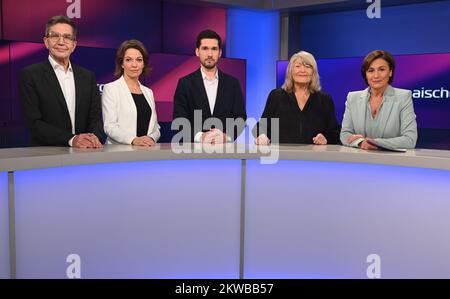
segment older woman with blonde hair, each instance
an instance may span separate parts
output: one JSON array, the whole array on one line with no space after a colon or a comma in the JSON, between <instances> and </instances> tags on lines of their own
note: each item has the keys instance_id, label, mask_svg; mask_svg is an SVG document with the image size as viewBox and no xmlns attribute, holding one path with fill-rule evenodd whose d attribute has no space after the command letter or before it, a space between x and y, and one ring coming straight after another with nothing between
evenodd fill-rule
<instances>
[{"instance_id":1,"label":"older woman with blonde hair","mask_svg":"<svg viewBox=\"0 0 450 299\"><path fill-rule=\"evenodd\" d=\"M292 56L287 67L285 82L281 89L275 89L270 92L261 119L262 119L254 129L254 133L257 137L254 142L260 145L264 145L271 142L278 143L297 143L322 145L339 143L339 126L336 119L333 100L331 96L321 91L320 80L316 61L311 53L300 51ZM278 119L279 128L274 128L275 124L274 119ZM279 136L271 136L277 134Z\"/></svg>"}]
</instances>

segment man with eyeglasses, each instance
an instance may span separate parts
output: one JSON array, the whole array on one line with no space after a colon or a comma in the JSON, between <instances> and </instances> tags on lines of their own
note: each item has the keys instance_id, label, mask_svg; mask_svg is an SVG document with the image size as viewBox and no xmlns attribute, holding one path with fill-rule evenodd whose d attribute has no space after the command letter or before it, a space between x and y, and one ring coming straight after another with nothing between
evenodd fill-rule
<instances>
[{"instance_id":1,"label":"man with eyeglasses","mask_svg":"<svg viewBox=\"0 0 450 299\"><path fill-rule=\"evenodd\" d=\"M20 100L29 131L30 146L69 146L79 148L101 148L104 135L101 120L101 105L97 87L95 75L90 71L76 65L71 65L70 56L74 51L77 44L76 40L77 28L72 20L64 16L55 16L50 18L46 25L44 43L49 52L48 60L26 67L21 71L20 80Z\"/></svg>"}]
</instances>

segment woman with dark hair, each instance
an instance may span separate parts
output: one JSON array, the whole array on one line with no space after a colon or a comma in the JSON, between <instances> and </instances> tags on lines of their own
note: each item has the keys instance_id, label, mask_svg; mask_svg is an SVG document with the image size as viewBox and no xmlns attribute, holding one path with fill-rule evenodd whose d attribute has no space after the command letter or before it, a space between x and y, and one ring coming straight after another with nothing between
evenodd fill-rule
<instances>
[{"instance_id":1,"label":"woman with dark hair","mask_svg":"<svg viewBox=\"0 0 450 299\"><path fill-rule=\"evenodd\" d=\"M160 136L159 125L158 125L154 99L152 90L146 87L139 82L140 76L146 76L149 72L149 55L144 45L139 40L129 40L123 42L117 51L115 64L116 62L115 74L118 79L104 86L102 97L102 102L104 126L105 131L108 136L107 143L131 144L141 146L154 146Z\"/></svg>"},{"instance_id":2,"label":"woman with dark hair","mask_svg":"<svg viewBox=\"0 0 450 299\"><path fill-rule=\"evenodd\" d=\"M365 90L350 92L347 97L346 107L343 119L340 137L342 143L348 146L357 147L368 150L375 150L379 148L398 149L402 148L406 149L415 147L417 139L417 130L416 117L414 111L411 91L392 87L391 84L394 78L395 64L395 60L389 52L381 50L377 50L370 53L365 57L361 70L362 77L368 86Z\"/></svg>"}]
</instances>

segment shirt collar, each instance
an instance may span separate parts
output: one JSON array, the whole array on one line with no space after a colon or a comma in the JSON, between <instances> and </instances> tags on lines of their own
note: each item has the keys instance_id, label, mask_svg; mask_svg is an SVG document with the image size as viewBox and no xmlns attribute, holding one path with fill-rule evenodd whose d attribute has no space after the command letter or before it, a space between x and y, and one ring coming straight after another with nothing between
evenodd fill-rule
<instances>
[{"instance_id":1,"label":"shirt collar","mask_svg":"<svg viewBox=\"0 0 450 299\"><path fill-rule=\"evenodd\" d=\"M210 80L209 78L203 70L204 69L200 68L202 76L202 79L205 80ZM218 79L218 70L216 70L216 72L214 76L214 79L212 80L217 79Z\"/></svg>"},{"instance_id":2,"label":"shirt collar","mask_svg":"<svg viewBox=\"0 0 450 299\"><path fill-rule=\"evenodd\" d=\"M49 55L48 58L51 65L54 70L59 69L60 69L64 70L63 66L62 66L55 61L51 55ZM68 71L72 72L73 71L72 68L70 60L69 63Z\"/></svg>"}]
</instances>

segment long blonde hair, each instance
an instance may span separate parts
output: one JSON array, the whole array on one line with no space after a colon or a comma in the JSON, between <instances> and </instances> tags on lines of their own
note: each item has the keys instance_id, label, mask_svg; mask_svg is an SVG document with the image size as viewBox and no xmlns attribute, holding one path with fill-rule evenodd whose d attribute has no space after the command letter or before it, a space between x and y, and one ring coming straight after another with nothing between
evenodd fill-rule
<instances>
[{"instance_id":1,"label":"long blonde hair","mask_svg":"<svg viewBox=\"0 0 450 299\"><path fill-rule=\"evenodd\" d=\"M286 75L285 82L282 87L285 91L290 93L295 92L294 87L294 82L292 73L292 69L294 64L297 60L301 60L302 63L312 66L313 72L311 80L308 87L310 94L321 90L320 79L318 71L317 63L313 55L305 51L301 51L296 53L291 57L286 71Z\"/></svg>"}]
</instances>

